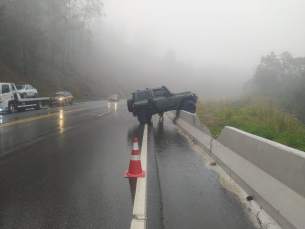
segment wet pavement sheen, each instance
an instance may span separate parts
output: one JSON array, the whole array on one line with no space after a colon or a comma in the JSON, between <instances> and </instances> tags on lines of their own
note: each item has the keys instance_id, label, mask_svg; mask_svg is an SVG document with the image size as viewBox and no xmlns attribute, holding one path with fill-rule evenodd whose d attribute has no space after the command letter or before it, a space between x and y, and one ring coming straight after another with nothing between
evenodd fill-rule
<instances>
[{"instance_id":1,"label":"wet pavement sheen","mask_svg":"<svg viewBox=\"0 0 305 229\"><path fill-rule=\"evenodd\" d=\"M158 169L162 202L162 222L163 228L167 228L210 229L226 229L230 228L235 229L248 229L255 228L245 211L245 206L239 201L237 196L226 190L220 183L218 179L218 175L212 170L204 166L204 159L199 153L195 151L186 137L178 132L176 127L166 118L164 123L154 120L153 132L154 138L154 148Z\"/></svg>"},{"instance_id":2,"label":"wet pavement sheen","mask_svg":"<svg viewBox=\"0 0 305 229\"><path fill-rule=\"evenodd\" d=\"M0 228L125 228L129 228L132 217L133 200L129 180L124 178L124 173L128 167L131 153L132 139L135 135L141 137L143 133L143 128L127 111L124 103L115 110L111 107L110 113L100 117L96 116L108 110L107 106L102 110L93 109L64 115L62 125L59 118L43 121L50 132L41 132L43 136L40 141L27 144L19 141L20 147L13 146L14 151L4 157L0 158ZM35 121L18 125L37 126L42 120ZM8 132L14 131L15 126L6 127ZM4 135L0 137L7 137L10 135Z\"/></svg>"},{"instance_id":3,"label":"wet pavement sheen","mask_svg":"<svg viewBox=\"0 0 305 229\"><path fill-rule=\"evenodd\" d=\"M144 127L127 110L126 101L122 100L115 108L113 102L109 107L107 101L79 104L71 106L18 113L11 116L2 114L1 118L4 123L55 113L55 116L0 128L0 228L23 228L27 229L44 228L130 228L137 178L127 179L123 177L129 165L133 138L137 136L141 147ZM167 119L160 124L155 116L148 129L147 180L147 229L168 228L220 228L250 228L254 228L244 211L244 207L234 195L223 188L218 179L218 175L204 165L204 158L194 150L186 137L179 133L174 125ZM97 105L95 108L70 112L64 112Z\"/></svg>"}]
</instances>

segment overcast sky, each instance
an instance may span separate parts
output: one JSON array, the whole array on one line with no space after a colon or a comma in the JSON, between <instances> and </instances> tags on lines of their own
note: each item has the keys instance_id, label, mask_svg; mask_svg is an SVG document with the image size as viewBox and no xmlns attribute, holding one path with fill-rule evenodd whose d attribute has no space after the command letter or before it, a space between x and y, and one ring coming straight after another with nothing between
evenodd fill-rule
<instances>
[{"instance_id":1,"label":"overcast sky","mask_svg":"<svg viewBox=\"0 0 305 229\"><path fill-rule=\"evenodd\" d=\"M273 51L279 54L284 51L289 51L294 57L305 56L305 0L193 0L106 0L104 11L106 15L103 20L106 25L114 26L127 41L132 44L145 46L150 51L163 56L169 48L173 48L176 52L178 60L202 66L213 64L227 65L233 68L240 68L253 70L254 66L259 63L260 57Z\"/></svg>"}]
</instances>

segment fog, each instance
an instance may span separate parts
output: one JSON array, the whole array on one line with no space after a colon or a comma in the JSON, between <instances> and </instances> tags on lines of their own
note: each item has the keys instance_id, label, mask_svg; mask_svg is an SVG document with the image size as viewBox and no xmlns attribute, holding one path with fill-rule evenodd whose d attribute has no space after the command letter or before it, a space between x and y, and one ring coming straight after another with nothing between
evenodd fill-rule
<instances>
[{"instance_id":1,"label":"fog","mask_svg":"<svg viewBox=\"0 0 305 229\"><path fill-rule=\"evenodd\" d=\"M106 1L104 11L107 16L103 21L107 24L123 30L129 43L138 45L138 42L151 46L151 50L155 50L159 55L163 55L168 48L173 48L177 53L178 59L200 65L204 63L226 63L235 67L243 65L250 69L262 54L270 51L281 52L286 48L297 55L303 55L298 47L302 44L305 33L301 27L305 17L303 11L305 5L303 1L240 1L204 1L200 0L184 1L180 0L172 1L165 0L145 1L138 0L126 1L114 1Z\"/></svg>"},{"instance_id":2,"label":"fog","mask_svg":"<svg viewBox=\"0 0 305 229\"><path fill-rule=\"evenodd\" d=\"M174 0L156 0L152 1L140 0L113 0L104 2L103 17L93 23L94 38L89 55L94 57L94 61L90 60L97 68L100 77L108 78L115 81L118 86L127 92L144 87L166 85L174 91L189 90L196 92L202 99L236 97L243 94L243 86L246 81L253 77L255 66L259 64L262 55L266 55L273 51L277 53L288 51L295 56L304 56L305 52L304 46L305 34L303 27L305 16L303 12L305 5L305 1L277 1L273 0L239 1L229 1L225 0L213 1L194 0L190 1Z\"/></svg>"},{"instance_id":3,"label":"fog","mask_svg":"<svg viewBox=\"0 0 305 229\"><path fill-rule=\"evenodd\" d=\"M296 86L302 85L305 68L304 48L305 32L303 26L305 19L305 1L294 1L257 0L253 1L219 0L215 1L199 0L184 1L180 0L156 0L152 1L142 0L53 0L0 0L0 67L0 74L5 75L5 80L14 78L16 83L30 83L46 94L60 90L71 90L78 98L95 99L105 98L114 93L129 96L134 90L165 85L174 92L189 90L195 92L201 99L230 98L243 95L245 88L255 89L254 82L261 92L275 96L277 89L281 87L281 100L289 96L294 100L298 97L297 91L304 91ZM269 85L274 89L271 94Z\"/></svg>"}]
</instances>

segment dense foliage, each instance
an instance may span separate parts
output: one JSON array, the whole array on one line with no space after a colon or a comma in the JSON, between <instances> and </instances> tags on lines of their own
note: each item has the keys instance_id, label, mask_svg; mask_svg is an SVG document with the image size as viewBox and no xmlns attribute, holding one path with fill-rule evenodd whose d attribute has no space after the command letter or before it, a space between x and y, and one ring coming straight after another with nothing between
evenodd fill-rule
<instances>
[{"instance_id":1,"label":"dense foliage","mask_svg":"<svg viewBox=\"0 0 305 229\"><path fill-rule=\"evenodd\" d=\"M73 61L78 61L80 57L80 52L84 43L84 33L91 34L87 29L93 17L101 16L103 4L100 0L0 0L0 55L4 61L15 69L17 69L25 76L37 76L37 68L40 58L50 62L54 68L58 64L64 71L66 62Z\"/></svg>"},{"instance_id":2,"label":"dense foliage","mask_svg":"<svg viewBox=\"0 0 305 229\"><path fill-rule=\"evenodd\" d=\"M101 85L101 81L94 76L87 67L82 64L85 54L93 40L93 33L90 29L91 25L96 18L102 16L103 5L102 0L0 0L0 81L6 81L13 82L17 84L29 83L38 89L40 96L47 96L54 93L54 91L63 90L71 91L77 98L84 99L92 99L108 96L100 90Z\"/></svg>"},{"instance_id":3,"label":"dense foliage","mask_svg":"<svg viewBox=\"0 0 305 229\"><path fill-rule=\"evenodd\" d=\"M283 104L284 108L292 113L296 113L301 120L305 123L305 57L299 57L295 58L288 52L284 52L280 55L276 55L273 51L268 55L262 57L260 62L256 69L253 79L254 84L257 85L258 93L261 95L271 96L271 97L279 100Z\"/></svg>"}]
</instances>

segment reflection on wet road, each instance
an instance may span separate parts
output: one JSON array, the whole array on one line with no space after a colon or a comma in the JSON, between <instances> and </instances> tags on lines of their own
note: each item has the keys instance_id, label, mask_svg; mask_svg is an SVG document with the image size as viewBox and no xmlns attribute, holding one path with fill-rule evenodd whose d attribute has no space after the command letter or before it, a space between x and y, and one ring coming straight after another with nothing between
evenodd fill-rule
<instances>
[{"instance_id":1,"label":"reflection on wet road","mask_svg":"<svg viewBox=\"0 0 305 229\"><path fill-rule=\"evenodd\" d=\"M189 141L187 137L178 132L176 127L166 118L165 122L161 122L155 117L153 126L154 148L159 181L159 185L162 201L162 227L167 228L209 228L226 229L230 228L234 229L239 228L255 228L245 210L245 206L239 202L238 197L225 189L220 183L218 179L218 175L205 165L204 158L197 152Z\"/></svg>"},{"instance_id":2,"label":"reflection on wet road","mask_svg":"<svg viewBox=\"0 0 305 229\"><path fill-rule=\"evenodd\" d=\"M128 113L123 102L117 105L111 104L109 110L107 101L99 103L99 107L72 112L65 112L73 107L65 107L57 109L56 115L49 118L3 127L5 142L9 140L13 133L24 139L27 131L33 135L24 142L20 139L15 145L15 140L3 151L10 152L0 159L0 228L129 228L132 217L132 203L130 184L129 180L124 178L124 174L129 162L132 142L128 142L128 131L123 131L135 126L133 134L141 136L143 129ZM109 112L101 117L96 115ZM122 112L116 114L121 108Z\"/></svg>"},{"instance_id":3,"label":"reflection on wet road","mask_svg":"<svg viewBox=\"0 0 305 229\"><path fill-rule=\"evenodd\" d=\"M0 228L129 228L133 217L132 213L137 183L137 178L123 178L130 161L133 137L138 137L141 149L144 126L127 110L126 99L116 103L105 101L86 103L37 111L29 111L0 117L4 124L29 119L31 120L0 127ZM217 175L204 165L204 160L191 146L187 139L166 119L164 123L159 123L156 116L148 128L147 177L147 228L253 228L238 200L219 183ZM47 115L51 116L39 118Z\"/></svg>"}]
</instances>

